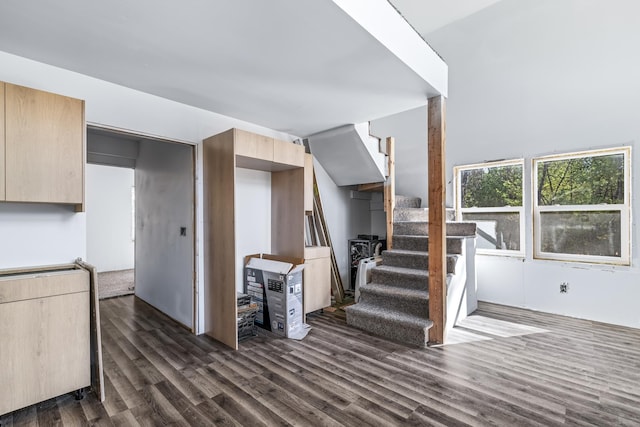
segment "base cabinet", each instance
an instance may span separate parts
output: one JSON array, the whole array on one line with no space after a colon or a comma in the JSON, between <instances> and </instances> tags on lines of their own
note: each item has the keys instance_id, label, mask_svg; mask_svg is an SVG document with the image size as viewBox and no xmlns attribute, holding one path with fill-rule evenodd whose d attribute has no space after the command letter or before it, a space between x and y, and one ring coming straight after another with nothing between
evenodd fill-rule
<instances>
[{"instance_id":1,"label":"base cabinet","mask_svg":"<svg viewBox=\"0 0 640 427\"><path fill-rule=\"evenodd\" d=\"M303 277L304 278L303 285L304 313L305 315L311 312L322 309L331 305L331 271L330 248L325 246L318 246L314 247L305 247L305 265Z\"/></svg>"},{"instance_id":2,"label":"base cabinet","mask_svg":"<svg viewBox=\"0 0 640 427\"><path fill-rule=\"evenodd\" d=\"M27 274L0 276L0 415L67 393L91 386L90 358L89 275L85 269Z\"/></svg>"}]
</instances>

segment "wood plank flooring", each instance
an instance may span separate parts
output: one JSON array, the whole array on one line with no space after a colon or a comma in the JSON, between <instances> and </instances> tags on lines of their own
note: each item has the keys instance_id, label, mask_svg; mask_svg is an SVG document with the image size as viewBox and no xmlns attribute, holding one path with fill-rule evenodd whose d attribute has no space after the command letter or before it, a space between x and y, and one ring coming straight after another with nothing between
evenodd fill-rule
<instances>
[{"instance_id":1,"label":"wood plank flooring","mask_svg":"<svg viewBox=\"0 0 640 427\"><path fill-rule=\"evenodd\" d=\"M314 315L309 321L313 328L303 341L280 339L265 333L241 343L239 352L233 351L207 337L193 335L143 302L129 296L101 301L106 401L101 405L90 392L82 402L67 395L0 417L1 426L77 426L81 425L116 426L208 425L259 426L286 425L321 426L431 426L497 425L504 426L588 426L640 426L640 330L619 327L485 303L450 336L452 344L436 348L414 349L369 335L346 326L343 311Z\"/></svg>"}]
</instances>

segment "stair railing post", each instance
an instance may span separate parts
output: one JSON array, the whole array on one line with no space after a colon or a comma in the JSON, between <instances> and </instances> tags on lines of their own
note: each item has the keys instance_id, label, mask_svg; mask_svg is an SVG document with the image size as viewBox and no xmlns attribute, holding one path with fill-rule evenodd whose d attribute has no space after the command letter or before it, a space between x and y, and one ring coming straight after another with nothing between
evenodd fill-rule
<instances>
[{"instance_id":1,"label":"stair railing post","mask_svg":"<svg viewBox=\"0 0 640 427\"><path fill-rule=\"evenodd\" d=\"M386 213L386 245L388 250L392 249L393 245L393 227L395 203L395 141L393 137L386 137L386 149L388 165L388 176L384 185L384 209Z\"/></svg>"},{"instance_id":2,"label":"stair railing post","mask_svg":"<svg viewBox=\"0 0 640 427\"><path fill-rule=\"evenodd\" d=\"M445 97L437 96L428 99L428 203L429 221L428 225L429 281L429 318L434 322L433 327L429 329L429 344L443 344L445 339L446 311L446 303L447 299L446 290L446 222L445 193L446 189L445 168Z\"/></svg>"}]
</instances>

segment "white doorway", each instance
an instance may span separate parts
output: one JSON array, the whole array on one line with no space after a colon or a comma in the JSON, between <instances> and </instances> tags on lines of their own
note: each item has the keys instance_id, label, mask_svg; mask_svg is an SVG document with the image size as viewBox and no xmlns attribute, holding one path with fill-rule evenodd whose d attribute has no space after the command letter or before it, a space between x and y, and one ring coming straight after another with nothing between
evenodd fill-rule
<instances>
[{"instance_id":1,"label":"white doorway","mask_svg":"<svg viewBox=\"0 0 640 427\"><path fill-rule=\"evenodd\" d=\"M97 164L86 164L86 210L87 232L87 260L97 268L99 279L99 299L115 297L133 294L135 289L135 241L134 184L135 174L133 168L101 165Z\"/></svg>"},{"instance_id":2,"label":"white doorway","mask_svg":"<svg viewBox=\"0 0 640 427\"><path fill-rule=\"evenodd\" d=\"M129 206L125 207L123 202L118 213L109 213L109 207L96 214L90 203L98 209L105 200L91 202L94 198L101 198L100 194L93 194L100 188L87 181L87 261L97 266L99 275L106 277L108 273L99 267L106 259L127 258L133 249L133 268L120 270L121 276L113 279L127 281L125 273L134 278L133 291L136 298L153 306L193 331L195 324L195 146L187 144L154 139L144 136L98 128L89 127L87 133L87 174L113 175L111 181L105 180L109 189L98 191L104 194L111 191L119 193L124 201L125 180L120 181L117 177L127 174ZM108 229L118 227L117 235L128 234L129 241L133 243L133 248L123 248L122 242L110 247L94 240L98 234L92 231L94 224ZM110 253L102 254L94 246L100 246ZM126 226L124 216L128 214L128 222ZM134 180L131 186L131 172Z\"/></svg>"}]
</instances>

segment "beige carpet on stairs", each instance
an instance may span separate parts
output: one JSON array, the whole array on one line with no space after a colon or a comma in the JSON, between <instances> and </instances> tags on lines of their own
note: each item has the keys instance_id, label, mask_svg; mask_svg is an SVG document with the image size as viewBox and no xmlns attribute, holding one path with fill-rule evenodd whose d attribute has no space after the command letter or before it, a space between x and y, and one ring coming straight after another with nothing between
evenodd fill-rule
<instances>
[{"instance_id":1,"label":"beige carpet on stairs","mask_svg":"<svg viewBox=\"0 0 640 427\"><path fill-rule=\"evenodd\" d=\"M134 278L134 269L126 270L104 272L98 273L98 283L99 299L109 298L133 294L135 285Z\"/></svg>"}]
</instances>

